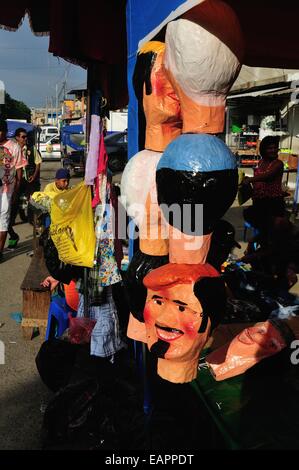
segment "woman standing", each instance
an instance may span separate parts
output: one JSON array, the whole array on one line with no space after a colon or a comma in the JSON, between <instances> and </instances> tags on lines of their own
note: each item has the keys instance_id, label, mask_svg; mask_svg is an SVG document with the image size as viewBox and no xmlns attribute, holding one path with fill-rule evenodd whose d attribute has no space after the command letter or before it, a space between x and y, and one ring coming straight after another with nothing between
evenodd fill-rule
<instances>
[{"instance_id":1,"label":"woman standing","mask_svg":"<svg viewBox=\"0 0 299 470\"><path fill-rule=\"evenodd\" d=\"M278 151L279 137L273 136L267 136L261 141L260 148L261 159L258 166L254 171L254 176L245 178L244 183L253 183L253 205L245 209L243 213L244 219L259 230L259 239L260 243L267 243L270 228L273 222L276 217L285 217L286 213L284 198L286 194L282 188L283 166L283 162L278 159Z\"/></svg>"}]
</instances>

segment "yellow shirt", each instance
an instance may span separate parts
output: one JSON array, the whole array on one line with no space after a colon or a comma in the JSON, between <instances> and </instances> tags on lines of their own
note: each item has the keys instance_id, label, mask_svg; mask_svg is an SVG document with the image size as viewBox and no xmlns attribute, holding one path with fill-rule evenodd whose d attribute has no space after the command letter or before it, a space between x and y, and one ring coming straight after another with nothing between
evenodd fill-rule
<instances>
[{"instance_id":1,"label":"yellow shirt","mask_svg":"<svg viewBox=\"0 0 299 470\"><path fill-rule=\"evenodd\" d=\"M47 193L52 192L52 193L54 192L58 194L62 193L62 192L66 191L65 189L61 190L57 188L55 181L54 182L47 184L43 191L43 192Z\"/></svg>"}]
</instances>

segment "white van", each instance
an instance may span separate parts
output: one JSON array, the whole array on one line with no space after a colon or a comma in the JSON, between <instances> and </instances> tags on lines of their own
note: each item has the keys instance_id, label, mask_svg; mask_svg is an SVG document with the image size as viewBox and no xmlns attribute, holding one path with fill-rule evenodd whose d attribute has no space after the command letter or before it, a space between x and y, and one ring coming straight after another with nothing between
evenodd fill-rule
<instances>
[{"instance_id":1,"label":"white van","mask_svg":"<svg viewBox=\"0 0 299 470\"><path fill-rule=\"evenodd\" d=\"M58 127L54 126L42 126L41 129L40 138L40 142L47 142L50 138L55 136L55 135L59 134L59 130Z\"/></svg>"}]
</instances>

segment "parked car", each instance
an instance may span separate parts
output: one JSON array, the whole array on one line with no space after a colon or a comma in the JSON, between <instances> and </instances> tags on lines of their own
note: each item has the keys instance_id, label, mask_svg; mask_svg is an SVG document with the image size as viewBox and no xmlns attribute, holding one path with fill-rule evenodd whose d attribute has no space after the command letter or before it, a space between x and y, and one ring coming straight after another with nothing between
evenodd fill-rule
<instances>
[{"instance_id":1,"label":"parked car","mask_svg":"<svg viewBox=\"0 0 299 470\"><path fill-rule=\"evenodd\" d=\"M62 128L61 133L61 162L62 166L70 171L70 174L77 174L84 173L84 166L85 144L85 137L82 125L67 125Z\"/></svg>"},{"instance_id":2,"label":"parked car","mask_svg":"<svg viewBox=\"0 0 299 470\"><path fill-rule=\"evenodd\" d=\"M60 160L61 158L61 154L60 135L56 134L45 142L39 144L39 150L41 154L42 158L43 161Z\"/></svg>"},{"instance_id":3,"label":"parked car","mask_svg":"<svg viewBox=\"0 0 299 470\"><path fill-rule=\"evenodd\" d=\"M70 173L75 173L76 174L84 172L84 158L85 144L83 130L82 126L65 126L62 130L62 167L69 169ZM122 172L127 162L127 131L122 132L112 132L107 134L104 139L106 149L108 156L108 169L114 174Z\"/></svg>"},{"instance_id":4,"label":"parked car","mask_svg":"<svg viewBox=\"0 0 299 470\"><path fill-rule=\"evenodd\" d=\"M50 138L59 134L59 130L58 127L54 126L41 126L40 129L40 134L39 138L40 142L44 143L47 142Z\"/></svg>"},{"instance_id":5,"label":"parked car","mask_svg":"<svg viewBox=\"0 0 299 470\"><path fill-rule=\"evenodd\" d=\"M119 173L123 171L127 162L128 157L127 150L127 130L122 132L115 132L107 134L104 139L106 149L108 156L108 166L109 170L113 173Z\"/></svg>"}]
</instances>

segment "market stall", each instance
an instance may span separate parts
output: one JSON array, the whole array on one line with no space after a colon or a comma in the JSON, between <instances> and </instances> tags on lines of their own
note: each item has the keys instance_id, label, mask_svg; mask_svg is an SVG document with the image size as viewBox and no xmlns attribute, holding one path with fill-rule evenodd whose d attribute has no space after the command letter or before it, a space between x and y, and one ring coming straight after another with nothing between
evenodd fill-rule
<instances>
[{"instance_id":1,"label":"market stall","mask_svg":"<svg viewBox=\"0 0 299 470\"><path fill-rule=\"evenodd\" d=\"M126 77L128 81L129 100L129 155L133 162L130 169L136 175L139 186L129 188L127 195L137 202L141 192L145 208L154 206L160 217L157 226L161 229L164 214L158 206L163 204L170 205L174 202L181 206L187 199L193 204L204 204L209 210L204 222L204 242L199 249L190 250L189 255L176 240L177 226L171 222L171 235L167 241L159 239L157 244L145 243L141 248L141 261L135 258L131 272L133 279L147 263L153 269L144 271L144 284L136 286L136 295L143 289L134 317L141 325L140 333L149 347L159 353L158 372L162 378L177 385L191 382L197 375L198 355L212 330L220 323L225 292L218 271L206 262L213 230L234 199L237 187L236 163L222 141L215 136L223 131L226 95L242 64L284 67L299 67L298 38L296 32L296 19L299 7L289 3L289 8L265 7L255 1L250 5L259 12L253 28L248 19L248 7L236 1L218 2L203 1L141 2L137 1L122 2L116 12L111 3L103 2L89 8L80 0L73 2L71 11L66 5L53 0L45 3L42 8L30 2L17 2L0 12L0 24L16 30L26 11L30 16L34 33L50 33L50 52L87 67L88 73L89 103L87 121L87 136L97 137L96 143L101 141L98 133L101 98L106 97L108 109L119 108L127 103ZM145 124L143 113L135 95L136 89L133 85L134 73L138 85L139 71L147 85L146 66L149 57L157 75L166 67L168 76L162 78L164 86L181 106L181 114L174 105L171 110L170 133L163 133L158 145L150 133L149 118ZM200 36L204 37L214 53L210 55L209 48L204 50L206 63L202 70L197 64L188 76L191 83L197 82L196 77L200 76L200 84L206 84L206 68L216 65L219 83L210 82L207 95L202 99L201 90L185 92L184 81L189 65L175 64L174 44L182 38L193 39L193 32L197 39L195 50L200 50ZM180 312L187 310L190 317L189 324L172 327L159 323L158 341L153 325L159 309L165 302ZM184 327L192 339L184 355L175 359L171 368L169 364L177 350L164 346L185 333ZM96 167L102 171L88 173L86 183L91 186L97 177L96 194L99 201L105 170L105 158L103 150L101 163ZM155 113L159 95L151 92L143 96L144 110L151 118ZM210 390L209 377L206 386L203 372L198 389L204 402ZM179 56L190 50L181 40ZM99 213L99 232L105 224L104 215ZM145 225L140 224L140 231L146 230L151 221L147 217ZM184 35L185 20L192 35ZM89 155L95 160L97 155L89 145ZM163 63L165 44L168 40L167 57ZM190 234L182 231L184 240L190 240ZM215 86L219 86L219 96L213 96ZM155 256L160 259L158 264L150 264ZM191 241L198 241L202 234L196 234ZM225 80L222 80L221 67L225 68ZM248 447L260 446L258 442L249 443ZM153 164L150 169L146 161L150 157ZM144 322L143 311L146 304L147 317ZM192 110L200 116L196 123ZM211 191L208 184L212 179L214 183ZM230 28L223 20L223 11ZM141 66L138 70L137 51ZM280 28L279 38L277 34L278 24ZM242 50L242 35L245 44ZM87 265L92 267L92 258ZM193 309L187 309L189 302Z\"/></svg>"}]
</instances>

